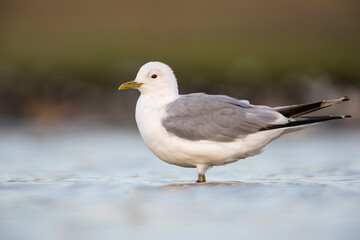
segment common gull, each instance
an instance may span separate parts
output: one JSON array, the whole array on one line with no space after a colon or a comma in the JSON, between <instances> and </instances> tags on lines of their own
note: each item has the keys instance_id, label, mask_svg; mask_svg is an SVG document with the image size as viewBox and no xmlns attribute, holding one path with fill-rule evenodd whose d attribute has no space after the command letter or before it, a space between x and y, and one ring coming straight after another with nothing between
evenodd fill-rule
<instances>
[{"instance_id":1,"label":"common gull","mask_svg":"<svg viewBox=\"0 0 360 240\"><path fill-rule=\"evenodd\" d=\"M319 122L352 117L348 115L336 116L302 116L305 114L349 100L346 96L337 99L320 101L315 103L277 107L271 107L250 104L248 100L241 100L223 95L210 95L202 93L195 93L184 95L179 95L177 81L172 69L166 64L159 62L148 62L140 68L134 81L126 82L120 86L119 90L134 88L139 90L141 94L136 105L136 122L141 135L148 148L159 158L167 163L190 168L197 168L198 174L198 182L206 182L205 173L210 167L228 164L247 157L259 154L266 145L283 134L310 126Z\"/></svg>"}]
</instances>

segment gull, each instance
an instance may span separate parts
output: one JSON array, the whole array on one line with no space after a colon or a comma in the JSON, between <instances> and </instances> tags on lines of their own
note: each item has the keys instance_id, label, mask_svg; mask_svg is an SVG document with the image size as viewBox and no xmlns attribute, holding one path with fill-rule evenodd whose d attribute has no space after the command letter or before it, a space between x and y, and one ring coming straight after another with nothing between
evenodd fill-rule
<instances>
[{"instance_id":1,"label":"gull","mask_svg":"<svg viewBox=\"0 0 360 240\"><path fill-rule=\"evenodd\" d=\"M205 173L210 167L228 164L247 157L259 154L266 145L283 134L308 127L320 122L351 117L347 115L337 116L309 116L305 117L302 115L349 100L346 96L332 100L325 100L313 103L278 107L271 107L260 105L252 105L246 100L241 100L223 95L210 95L203 93L195 93L184 95L179 95L177 80L171 68L166 64L159 62L148 62L140 68L134 81L124 83L117 89L122 90L133 88L138 89L141 93L136 105L136 112L135 116L138 128L142 138L149 149L159 158L167 163L189 168L197 168L198 174L197 182L206 182Z\"/></svg>"}]
</instances>

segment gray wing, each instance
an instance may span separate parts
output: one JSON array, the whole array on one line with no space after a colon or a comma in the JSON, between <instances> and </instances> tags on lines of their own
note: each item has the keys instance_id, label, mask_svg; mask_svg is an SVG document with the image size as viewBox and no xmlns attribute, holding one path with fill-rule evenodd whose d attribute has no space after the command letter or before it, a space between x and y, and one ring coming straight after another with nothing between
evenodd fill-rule
<instances>
[{"instance_id":1,"label":"gray wing","mask_svg":"<svg viewBox=\"0 0 360 240\"><path fill-rule=\"evenodd\" d=\"M235 139L245 137L250 134L265 128L284 116L279 113L275 110L269 107L263 106L253 106L248 101L235 99L227 96L217 95L209 95L201 93L184 95L168 105L166 109L167 116L161 121L166 130L182 138L195 141L202 140L206 140L224 142L229 142Z\"/></svg>"}]
</instances>

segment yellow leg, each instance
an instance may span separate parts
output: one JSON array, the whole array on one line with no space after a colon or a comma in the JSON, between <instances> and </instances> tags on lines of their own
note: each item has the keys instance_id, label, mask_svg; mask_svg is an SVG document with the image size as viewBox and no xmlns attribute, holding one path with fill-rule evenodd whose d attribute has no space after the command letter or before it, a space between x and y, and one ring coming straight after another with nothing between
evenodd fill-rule
<instances>
[{"instance_id":1,"label":"yellow leg","mask_svg":"<svg viewBox=\"0 0 360 240\"><path fill-rule=\"evenodd\" d=\"M206 182L206 179L204 174L198 174L198 178L197 183L202 183Z\"/></svg>"}]
</instances>

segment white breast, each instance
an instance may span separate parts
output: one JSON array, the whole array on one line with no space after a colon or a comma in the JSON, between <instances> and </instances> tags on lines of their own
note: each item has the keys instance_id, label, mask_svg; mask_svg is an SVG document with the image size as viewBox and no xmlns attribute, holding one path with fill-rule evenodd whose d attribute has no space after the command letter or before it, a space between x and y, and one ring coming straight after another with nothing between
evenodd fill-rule
<instances>
[{"instance_id":1,"label":"white breast","mask_svg":"<svg viewBox=\"0 0 360 240\"><path fill-rule=\"evenodd\" d=\"M136 121L141 135L145 143L150 150L158 157L162 160L169 163L187 167L193 167L193 165L189 166L188 164L183 163L183 158L181 155L181 150L176 142L172 142L175 140L173 136L166 131L166 129L162 126L161 121L163 114L165 114L165 108L167 104L176 99L169 99L159 98L152 96L141 95L138 100L136 107Z\"/></svg>"}]
</instances>

